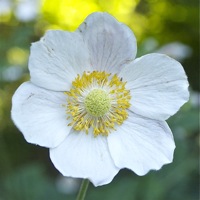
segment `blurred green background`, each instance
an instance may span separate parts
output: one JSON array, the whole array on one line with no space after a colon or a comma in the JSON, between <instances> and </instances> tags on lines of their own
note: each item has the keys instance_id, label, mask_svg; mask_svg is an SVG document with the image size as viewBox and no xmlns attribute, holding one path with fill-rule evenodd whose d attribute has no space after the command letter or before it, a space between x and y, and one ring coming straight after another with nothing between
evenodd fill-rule
<instances>
[{"instance_id":1,"label":"blurred green background","mask_svg":"<svg viewBox=\"0 0 200 200\"><path fill-rule=\"evenodd\" d=\"M199 9L199 2L195 0L87 0L45 0L41 1L37 0L0 0L0 200L69 200L74 199L81 180L62 177L59 173L53 166L49 158L48 149L29 144L25 141L22 135L14 125L10 118L11 100L13 93L21 83L29 79L29 74L27 64L31 42L38 41L47 29L60 29L73 31L85 19L87 15L95 11L106 11L112 14L119 20L127 24L135 33L138 43L138 52L137 57L147 53L156 52L164 53L180 61L184 67L189 79L191 96L189 102L183 106L179 112L168 120L168 122L174 134L176 146L174 161L172 164L164 166L160 171L150 173L143 177L139 177L128 170L121 170L120 172L109 185L96 188L90 185L86 200L183 200L198 200L199 176L198 166L199 150L199 132L198 128L199 104L199 68L199 17L198 13Z\"/></svg>"}]
</instances>

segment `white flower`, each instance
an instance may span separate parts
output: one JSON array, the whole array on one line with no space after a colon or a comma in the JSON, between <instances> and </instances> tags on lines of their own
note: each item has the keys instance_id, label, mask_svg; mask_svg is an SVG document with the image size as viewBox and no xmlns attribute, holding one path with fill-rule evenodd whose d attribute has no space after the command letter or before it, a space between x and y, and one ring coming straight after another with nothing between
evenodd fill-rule
<instances>
[{"instance_id":1,"label":"white flower","mask_svg":"<svg viewBox=\"0 0 200 200\"><path fill-rule=\"evenodd\" d=\"M107 13L94 13L89 16L75 32L57 31L48 31L42 39L32 45L29 63L31 80L21 85L13 96L12 117L16 125L21 131L28 142L50 148L50 158L57 169L65 176L87 178L96 186L103 185L109 183L121 168L127 168L139 175L144 175L151 169L158 170L165 164L172 162L175 145L171 131L165 120L178 111L180 107L188 100L188 80L180 63L164 55L158 54L149 54L134 60L136 53L136 40L131 30L126 26L118 21Z\"/></svg>"}]
</instances>

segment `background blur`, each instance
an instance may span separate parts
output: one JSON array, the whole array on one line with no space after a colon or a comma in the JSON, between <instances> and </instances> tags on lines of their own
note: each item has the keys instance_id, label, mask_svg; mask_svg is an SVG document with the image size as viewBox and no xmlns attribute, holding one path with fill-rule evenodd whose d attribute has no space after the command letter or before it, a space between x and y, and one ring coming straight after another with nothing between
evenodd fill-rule
<instances>
[{"instance_id":1,"label":"background blur","mask_svg":"<svg viewBox=\"0 0 200 200\"><path fill-rule=\"evenodd\" d=\"M25 141L22 135L14 125L10 118L11 100L13 93L22 82L29 79L29 74L27 64L30 46L32 42L39 40L46 30L51 29L75 30L82 21L91 13L95 11L106 11L113 15L119 20L127 24L135 33L138 43L138 52L137 57L147 53L156 52L164 53L180 61L184 67L189 79L191 96L190 101L175 115L168 122L174 134L176 145L175 155L173 164L164 166L159 172L151 172L147 175L143 177L139 177L128 170L121 170L112 183L95 189L91 184L87 196L87 200L181 200L198 200L198 179L199 175L198 168L199 148L198 127L199 71L199 14L198 16L199 2L195 0L84 0L45 0L41 1L37 0L0 0L0 200L69 200L74 199L81 180L62 177L59 173L53 166L49 158L48 149L29 144Z\"/></svg>"}]
</instances>

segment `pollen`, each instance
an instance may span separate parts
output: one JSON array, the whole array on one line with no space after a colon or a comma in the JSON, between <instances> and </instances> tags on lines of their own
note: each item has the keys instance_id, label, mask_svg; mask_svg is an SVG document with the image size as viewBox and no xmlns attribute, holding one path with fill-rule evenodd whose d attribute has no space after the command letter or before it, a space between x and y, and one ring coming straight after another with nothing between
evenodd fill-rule
<instances>
[{"instance_id":1,"label":"pollen","mask_svg":"<svg viewBox=\"0 0 200 200\"><path fill-rule=\"evenodd\" d=\"M128 116L127 110L130 106L130 100L131 98L130 91L126 89L126 82L123 82L121 78L116 75L117 74L112 75L103 71L103 72L94 71L92 72L84 72L81 77L79 74L72 83L72 86L70 90L65 92L67 96L66 104L62 105L65 107L68 118L71 122L67 126L72 126L74 130L81 131L85 131L87 135L90 130L93 132L94 136L102 135L106 136L114 130L116 130L116 126L123 124L124 120L126 120Z\"/></svg>"}]
</instances>

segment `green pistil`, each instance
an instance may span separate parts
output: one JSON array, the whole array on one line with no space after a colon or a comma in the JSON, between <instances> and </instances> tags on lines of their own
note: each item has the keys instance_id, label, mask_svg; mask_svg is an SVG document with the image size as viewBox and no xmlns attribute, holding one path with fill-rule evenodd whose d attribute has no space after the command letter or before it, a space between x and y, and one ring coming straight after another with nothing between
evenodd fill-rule
<instances>
[{"instance_id":1,"label":"green pistil","mask_svg":"<svg viewBox=\"0 0 200 200\"><path fill-rule=\"evenodd\" d=\"M108 112L111 106L111 102L109 96L107 92L101 89L93 89L86 97L84 102L87 112L93 116L98 117L102 116Z\"/></svg>"}]
</instances>

